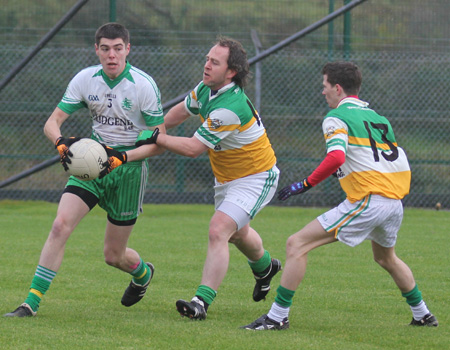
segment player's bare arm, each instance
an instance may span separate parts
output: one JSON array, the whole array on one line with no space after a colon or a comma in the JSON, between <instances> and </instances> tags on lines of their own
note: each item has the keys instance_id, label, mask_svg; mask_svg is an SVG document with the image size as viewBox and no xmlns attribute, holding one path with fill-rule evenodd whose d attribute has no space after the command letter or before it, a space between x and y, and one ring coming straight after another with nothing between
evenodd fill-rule
<instances>
[{"instance_id":1,"label":"player's bare arm","mask_svg":"<svg viewBox=\"0 0 450 350\"><path fill-rule=\"evenodd\" d=\"M190 115L185 106L184 101L183 101L171 108L164 118L164 122L166 129L170 129L181 124L183 122L188 118L190 117Z\"/></svg>"},{"instance_id":2,"label":"player's bare arm","mask_svg":"<svg viewBox=\"0 0 450 350\"><path fill-rule=\"evenodd\" d=\"M208 150L207 146L194 136L189 138L187 137L181 137L173 136L165 134L160 134L162 135L158 135L157 142L158 145L174 153L185 156L193 158L197 157L201 154Z\"/></svg>"},{"instance_id":3,"label":"player's bare arm","mask_svg":"<svg viewBox=\"0 0 450 350\"><path fill-rule=\"evenodd\" d=\"M61 135L61 129L60 131L61 126L64 122L69 116L70 115L64 112L59 108L57 106L55 109L48 119L44 126L44 133L50 141L51 141L54 145L56 141Z\"/></svg>"}]
</instances>

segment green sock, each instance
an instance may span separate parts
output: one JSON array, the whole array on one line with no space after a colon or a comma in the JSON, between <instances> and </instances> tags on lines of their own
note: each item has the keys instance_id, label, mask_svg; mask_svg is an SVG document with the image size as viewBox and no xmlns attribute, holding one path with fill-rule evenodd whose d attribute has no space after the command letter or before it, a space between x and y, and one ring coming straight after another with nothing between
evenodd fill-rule
<instances>
[{"instance_id":1,"label":"green sock","mask_svg":"<svg viewBox=\"0 0 450 350\"><path fill-rule=\"evenodd\" d=\"M196 294L195 295L199 297L201 297L202 300L209 305L213 302L217 294L218 293L211 288L205 285L200 285L197 290Z\"/></svg>"},{"instance_id":2,"label":"green sock","mask_svg":"<svg viewBox=\"0 0 450 350\"><path fill-rule=\"evenodd\" d=\"M406 302L411 306L415 306L419 304L422 300L422 295L418 288L417 283L414 288L410 291L406 293L402 293L402 296L406 298Z\"/></svg>"},{"instance_id":3,"label":"green sock","mask_svg":"<svg viewBox=\"0 0 450 350\"><path fill-rule=\"evenodd\" d=\"M151 276L151 271L149 267L141 258L140 262L137 268L130 273L133 277L133 282L140 285L144 285L147 283Z\"/></svg>"},{"instance_id":4,"label":"green sock","mask_svg":"<svg viewBox=\"0 0 450 350\"><path fill-rule=\"evenodd\" d=\"M260 274L264 275L265 269L266 271L269 267L271 263L271 257L268 251L266 250L265 250L263 255L259 260L255 261L251 261L249 260L248 262L251 268L255 274L260 275Z\"/></svg>"},{"instance_id":5,"label":"green sock","mask_svg":"<svg viewBox=\"0 0 450 350\"><path fill-rule=\"evenodd\" d=\"M35 313L38 310L40 302L43 296L49 288L51 283L57 273L42 266L38 265L33 279L31 284L30 289L28 296L25 301L32 309Z\"/></svg>"},{"instance_id":6,"label":"green sock","mask_svg":"<svg viewBox=\"0 0 450 350\"><path fill-rule=\"evenodd\" d=\"M279 305L286 308L290 307L292 304L292 300L294 296L295 292L286 288L285 288L280 285L277 289L277 295L275 298L275 302Z\"/></svg>"}]
</instances>

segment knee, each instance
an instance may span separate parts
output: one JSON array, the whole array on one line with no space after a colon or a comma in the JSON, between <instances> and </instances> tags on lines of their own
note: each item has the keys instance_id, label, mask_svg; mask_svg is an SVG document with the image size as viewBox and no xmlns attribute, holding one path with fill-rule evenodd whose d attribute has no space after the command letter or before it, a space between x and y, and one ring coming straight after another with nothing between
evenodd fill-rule
<instances>
[{"instance_id":1,"label":"knee","mask_svg":"<svg viewBox=\"0 0 450 350\"><path fill-rule=\"evenodd\" d=\"M395 263L395 259L393 257L381 256L374 256L374 261L381 267L386 270L389 270L391 266Z\"/></svg>"},{"instance_id":2,"label":"knee","mask_svg":"<svg viewBox=\"0 0 450 350\"><path fill-rule=\"evenodd\" d=\"M67 238L70 234L72 230L72 228L70 224L64 218L60 217L56 217L53 223L52 228L50 234L51 235L53 239L67 239Z\"/></svg>"},{"instance_id":3,"label":"knee","mask_svg":"<svg viewBox=\"0 0 450 350\"><path fill-rule=\"evenodd\" d=\"M217 225L211 225L209 229L209 231L208 238L210 243L214 243L223 241L224 240L229 241L227 240L231 237L226 237L226 235L223 229Z\"/></svg>"},{"instance_id":4,"label":"knee","mask_svg":"<svg viewBox=\"0 0 450 350\"><path fill-rule=\"evenodd\" d=\"M110 250L105 249L104 252L105 263L110 266L117 267L120 265L120 259L118 255L114 252Z\"/></svg>"},{"instance_id":5,"label":"knee","mask_svg":"<svg viewBox=\"0 0 450 350\"><path fill-rule=\"evenodd\" d=\"M297 234L295 234L290 236L287 240L286 245L286 256L288 257L292 257L303 254L302 253L302 245Z\"/></svg>"}]
</instances>

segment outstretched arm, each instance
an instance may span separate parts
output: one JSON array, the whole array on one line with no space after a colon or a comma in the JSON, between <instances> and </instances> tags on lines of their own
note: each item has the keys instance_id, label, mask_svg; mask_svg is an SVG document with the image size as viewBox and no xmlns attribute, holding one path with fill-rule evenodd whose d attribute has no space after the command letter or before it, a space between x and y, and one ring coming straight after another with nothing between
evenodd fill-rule
<instances>
[{"instance_id":1,"label":"outstretched arm","mask_svg":"<svg viewBox=\"0 0 450 350\"><path fill-rule=\"evenodd\" d=\"M170 129L180 124L190 117L190 115L185 106L184 101L182 101L170 109L168 113L166 114L164 118L164 122L166 129Z\"/></svg>"},{"instance_id":2,"label":"outstretched arm","mask_svg":"<svg viewBox=\"0 0 450 350\"><path fill-rule=\"evenodd\" d=\"M325 179L334 173L345 161L345 154L343 151L335 150L336 151L329 152L325 158L317 168L313 171L311 175L299 182L292 183L291 185L285 187L278 192L278 199L283 201L290 197L290 196L300 194L305 192Z\"/></svg>"},{"instance_id":3,"label":"outstretched arm","mask_svg":"<svg viewBox=\"0 0 450 350\"><path fill-rule=\"evenodd\" d=\"M321 163L307 178L311 186L315 186L327 178L335 172L336 172L339 167L345 162L345 154L343 151L335 150L336 151L329 152Z\"/></svg>"}]
</instances>

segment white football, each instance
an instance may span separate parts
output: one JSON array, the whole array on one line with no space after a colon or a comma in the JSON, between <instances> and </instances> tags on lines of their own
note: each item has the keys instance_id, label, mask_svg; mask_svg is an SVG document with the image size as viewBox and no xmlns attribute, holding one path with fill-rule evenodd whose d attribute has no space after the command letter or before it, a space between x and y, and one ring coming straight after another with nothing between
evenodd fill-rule
<instances>
[{"instance_id":1,"label":"white football","mask_svg":"<svg viewBox=\"0 0 450 350\"><path fill-rule=\"evenodd\" d=\"M68 163L68 172L72 175L81 180L86 181L96 179L104 168L103 163L105 163L108 159L107 153L101 144L94 140L89 138L83 138L72 144L69 148L73 155L70 157L71 163Z\"/></svg>"}]
</instances>

